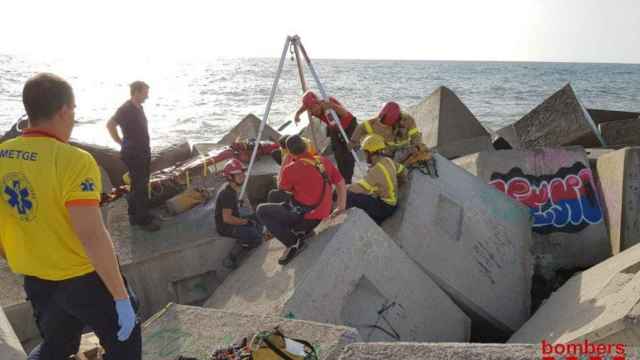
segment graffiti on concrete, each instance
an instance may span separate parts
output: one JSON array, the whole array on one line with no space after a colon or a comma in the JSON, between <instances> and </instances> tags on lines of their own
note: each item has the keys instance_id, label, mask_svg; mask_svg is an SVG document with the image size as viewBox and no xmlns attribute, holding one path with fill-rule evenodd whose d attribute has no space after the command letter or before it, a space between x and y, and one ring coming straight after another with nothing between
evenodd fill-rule
<instances>
[{"instance_id":1,"label":"graffiti on concrete","mask_svg":"<svg viewBox=\"0 0 640 360\"><path fill-rule=\"evenodd\" d=\"M519 201L529 207L533 220L533 231L543 234L555 232L563 232L572 233L580 231L590 225L602 222L603 218L602 210L599 204L594 184L592 172L580 162L576 162L570 167L560 168L555 174L538 176L527 175L518 167L513 168L506 174L496 173L492 174L490 184L510 197Z\"/></svg>"}]
</instances>

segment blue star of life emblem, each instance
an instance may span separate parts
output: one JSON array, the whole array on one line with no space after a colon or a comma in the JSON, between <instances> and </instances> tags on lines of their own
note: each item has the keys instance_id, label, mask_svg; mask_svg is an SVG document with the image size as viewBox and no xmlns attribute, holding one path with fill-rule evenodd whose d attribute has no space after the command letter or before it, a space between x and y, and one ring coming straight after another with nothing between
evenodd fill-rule
<instances>
[{"instance_id":1,"label":"blue star of life emblem","mask_svg":"<svg viewBox=\"0 0 640 360\"><path fill-rule=\"evenodd\" d=\"M35 211L37 207L36 198L35 194L31 185L24 175L17 173L10 173L3 178L3 188L2 195L7 204L13 209L20 220L29 221L35 217Z\"/></svg>"},{"instance_id":2,"label":"blue star of life emblem","mask_svg":"<svg viewBox=\"0 0 640 360\"><path fill-rule=\"evenodd\" d=\"M84 192L91 192L95 191L95 184L93 180L94 179L88 178L81 183L81 190Z\"/></svg>"}]
</instances>

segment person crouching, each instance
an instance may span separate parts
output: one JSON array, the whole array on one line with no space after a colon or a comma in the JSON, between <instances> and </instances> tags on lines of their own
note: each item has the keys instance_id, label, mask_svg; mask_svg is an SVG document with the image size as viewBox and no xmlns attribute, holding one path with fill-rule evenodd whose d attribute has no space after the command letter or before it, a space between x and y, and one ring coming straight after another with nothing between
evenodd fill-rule
<instances>
[{"instance_id":1,"label":"person crouching","mask_svg":"<svg viewBox=\"0 0 640 360\"><path fill-rule=\"evenodd\" d=\"M220 235L233 238L237 240L228 257L223 264L227 268L233 269L237 268L241 256L250 250L260 245L263 239L262 231L262 227L254 216L241 216L238 204L239 204L238 194L245 179L245 173L246 169L243 163L237 159L231 159L224 165L223 174L228 181L220 188L217 194L215 208L215 215L216 229Z\"/></svg>"},{"instance_id":2,"label":"person crouching","mask_svg":"<svg viewBox=\"0 0 640 360\"><path fill-rule=\"evenodd\" d=\"M335 186L337 194L337 206L335 213L344 212L346 204L346 187L344 179L333 163L325 157L318 155L314 156L309 153L306 143L299 135L289 136L286 142L287 149L294 160L283 168L277 189L270 192L268 202L257 206L257 216L259 220L279 241L285 245L286 249L278 261L281 265L285 265L304 249L304 240L308 233L324 219L331 215L333 206L332 195Z\"/></svg>"},{"instance_id":3,"label":"person crouching","mask_svg":"<svg viewBox=\"0 0 640 360\"><path fill-rule=\"evenodd\" d=\"M389 157L385 155L386 144L382 136L375 134L365 136L361 143L361 147L366 155L367 162L369 165L369 170L364 178L350 185L347 194L347 208L356 207L363 210L379 225L396 211L398 199L398 190L399 176L402 181L407 174L406 168Z\"/></svg>"}]
</instances>

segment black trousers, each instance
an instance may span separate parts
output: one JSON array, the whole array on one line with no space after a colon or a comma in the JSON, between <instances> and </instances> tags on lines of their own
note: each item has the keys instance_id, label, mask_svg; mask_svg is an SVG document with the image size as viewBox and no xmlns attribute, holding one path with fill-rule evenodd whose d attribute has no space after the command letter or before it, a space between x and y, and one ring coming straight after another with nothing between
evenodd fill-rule
<instances>
[{"instance_id":1,"label":"black trousers","mask_svg":"<svg viewBox=\"0 0 640 360\"><path fill-rule=\"evenodd\" d=\"M49 281L25 275L24 286L27 297L31 302L37 326L44 341L34 349L29 356L29 360L61 360L77 353L80 343L82 332L85 326L92 328L106 352L104 360L141 360L141 333L139 320L127 341L121 343L117 338L117 333L119 329L118 319L113 298L97 273L93 273L63 281ZM128 288L130 298L136 311L138 307L136 298L132 291Z\"/></svg>"},{"instance_id":2,"label":"black trousers","mask_svg":"<svg viewBox=\"0 0 640 360\"><path fill-rule=\"evenodd\" d=\"M379 225L394 213L398 206L392 206L379 199L365 194L349 192L347 194L347 208L356 207L363 210Z\"/></svg>"},{"instance_id":3,"label":"black trousers","mask_svg":"<svg viewBox=\"0 0 640 360\"><path fill-rule=\"evenodd\" d=\"M332 149L334 153L338 169L348 185L351 183L354 171L355 160L343 138L339 129L337 128L327 128L327 133L330 138ZM354 117L349 126L344 129L347 136L350 139L357 126L357 119Z\"/></svg>"},{"instance_id":4,"label":"black trousers","mask_svg":"<svg viewBox=\"0 0 640 360\"><path fill-rule=\"evenodd\" d=\"M145 225L151 222L152 218L149 212L149 194L148 190L150 174L150 155L126 152L122 152L122 158L128 169L131 182L131 192L127 195L129 219L132 224Z\"/></svg>"},{"instance_id":5,"label":"black trousers","mask_svg":"<svg viewBox=\"0 0 640 360\"><path fill-rule=\"evenodd\" d=\"M256 214L260 222L282 243L288 248L296 244L298 239L296 232L306 233L310 231L319 224L320 220L306 220L303 215L299 215L293 212L288 205L290 198L288 193L278 190L273 190L269 193L268 202L258 206Z\"/></svg>"}]
</instances>

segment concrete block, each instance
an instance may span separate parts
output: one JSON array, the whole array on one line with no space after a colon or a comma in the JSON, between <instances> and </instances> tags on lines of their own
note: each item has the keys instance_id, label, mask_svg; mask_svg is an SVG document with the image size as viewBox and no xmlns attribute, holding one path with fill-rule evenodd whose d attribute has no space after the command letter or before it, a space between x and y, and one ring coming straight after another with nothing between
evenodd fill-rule
<instances>
[{"instance_id":1,"label":"concrete block","mask_svg":"<svg viewBox=\"0 0 640 360\"><path fill-rule=\"evenodd\" d=\"M187 142L181 142L183 143L172 144L165 148L152 151L152 155L150 165L151 172L164 169L175 165L180 162L188 160L192 155L191 145Z\"/></svg>"},{"instance_id":2,"label":"concrete block","mask_svg":"<svg viewBox=\"0 0 640 360\"><path fill-rule=\"evenodd\" d=\"M344 223L332 227L310 241L307 249L286 266L282 267L277 262L284 248L277 240L257 249L242 266L231 274L204 306L232 311L244 311L256 314L270 314L314 321L351 326L357 329L365 341L467 341L469 337L469 320L423 271L360 209L350 209Z\"/></svg>"},{"instance_id":3,"label":"concrete block","mask_svg":"<svg viewBox=\"0 0 640 360\"><path fill-rule=\"evenodd\" d=\"M601 343L624 344L628 346L640 346L640 273L640 245L637 245L573 277L547 300L528 322L509 339L509 343L539 343L543 340L553 343L564 343L581 342L587 340L592 343Z\"/></svg>"},{"instance_id":4,"label":"concrete block","mask_svg":"<svg viewBox=\"0 0 640 360\"><path fill-rule=\"evenodd\" d=\"M214 213L215 203L213 199L186 212L164 220L160 231L151 233L129 225L126 200L121 199L111 204L107 224L124 273L141 301L141 315L145 319L162 308L169 302L192 304L200 304L209 297L215 288L229 272L223 267L222 262L232 248L235 240L219 236L215 230Z\"/></svg>"},{"instance_id":5,"label":"concrete block","mask_svg":"<svg viewBox=\"0 0 640 360\"><path fill-rule=\"evenodd\" d=\"M597 172L599 176L599 183L604 205L604 211L607 222L612 253L616 254L640 242L640 219L638 215L640 208L640 147L630 147L603 155L597 160Z\"/></svg>"},{"instance_id":6,"label":"concrete block","mask_svg":"<svg viewBox=\"0 0 640 360\"><path fill-rule=\"evenodd\" d=\"M580 102L570 84L568 84L555 93L513 125L514 130L518 141L511 144L516 147L527 149L537 147L575 145L581 145L587 147L598 147L606 144L589 114Z\"/></svg>"},{"instance_id":7,"label":"concrete block","mask_svg":"<svg viewBox=\"0 0 640 360\"><path fill-rule=\"evenodd\" d=\"M541 148L530 150L507 150L496 152L484 152L467 156L454 162L510 197L519 201L527 206L533 218L533 253L536 258L537 265L542 266L543 271L553 271L558 269L587 268L605 259L611 254L599 194L584 150L579 147L571 148Z\"/></svg>"},{"instance_id":8,"label":"concrete block","mask_svg":"<svg viewBox=\"0 0 640 360\"><path fill-rule=\"evenodd\" d=\"M539 345L523 344L481 344L447 343L436 344L432 343L354 343L346 347L339 360L383 360L392 359L415 360L473 359L480 360L528 360L541 359Z\"/></svg>"},{"instance_id":9,"label":"concrete block","mask_svg":"<svg viewBox=\"0 0 640 360\"><path fill-rule=\"evenodd\" d=\"M22 343L26 350L31 350L24 345L39 341L40 335L34 320L31 304L26 299L26 295L23 289L23 277L13 273L5 262L0 260L0 299L0 306L3 310L20 342Z\"/></svg>"},{"instance_id":10,"label":"concrete block","mask_svg":"<svg viewBox=\"0 0 640 360\"><path fill-rule=\"evenodd\" d=\"M0 308L0 358L3 360L26 360L26 355L24 350L1 306Z\"/></svg>"},{"instance_id":11,"label":"concrete block","mask_svg":"<svg viewBox=\"0 0 640 360\"><path fill-rule=\"evenodd\" d=\"M434 148L438 152L447 158L453 158L471 153L492 149L491 139L490 135L471 112L451 90L445 87L439 87L428 97L418 104L407 109L408 113L414 117L418 126L421 130L425 144L430 148Z\"/></svg>"},{"instance_id":12,"label":"concrete block","mask_svg":"<svg viewBox=\"0 0 640 360\"><path fill-rule=\"evenodd\" d=\"M512 332L528 319L530 304L531 278L533 274L533 262L530 255L531 237L529 215L525 207L489 186L483 180L468 173L463 169L439 155L435 155L439 178L435 179L417 172L412 173L409 182L402 191L398 210L383 226L385 230L428 275L475 321L487 322L501 331Z\"/></svg>"},{"instance_id":13,"label":"concrete block","mask_svg":"<svg viewBox=\"0 0 640 360\"><path fill-rule=\"evenodd\" d=\"M612 147L623 146L640 146L640 118L633 118L631 119L621 120L603 123L599 125L604 139L607 145Z\"/></svg>"},{"instance_id":14,"label":"concrete block","mask_svg":"<svg viewBox=\"0 0 640 360\"><path fill-rule=\"evenodd\" d=\"M219 144L230 145L239 138L244 139L253 138L257 138L261 121L262 120L252 114L246 116L217 143ZM275 141L279 140L280 134L270 126L266 124L263 132L262 139L264 141L270 140Z\"/></svg>"},{"instance_id":15,"label":"concrete block","mask_svg":"<svg viewBox=\"0 0 640 360\"><path fill-rule=\"evenodd\" d=\"M269 331L276 327L280 328L283 333L288 336L305 340L315 346L321 360L337 359L344 347L349 344L361 340L358 332L354 328L305 321L288 319L264 314L256 315L172 304L168 306L148 320L142 327L143 345L143 360L174 360L180 355L194 357L201 359L208 359L211 352L219 348L230 346L245 337L251 336L260 331Z\"/></svg>"},{"instance_id":16,"label":"concrete block","mask_svg":"<svg viewBox=\"0 0 640 360\"><path fill-rule=\"evenodd\" d=\"M619 111L596 109L587 109L587 111L593 120L595 124L599 125L608 122L636 118L640 117L640 113L638 112Z\"/></svg>"}]
</instances>

